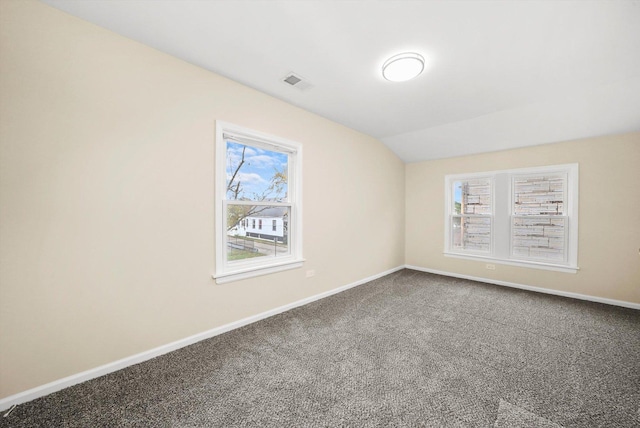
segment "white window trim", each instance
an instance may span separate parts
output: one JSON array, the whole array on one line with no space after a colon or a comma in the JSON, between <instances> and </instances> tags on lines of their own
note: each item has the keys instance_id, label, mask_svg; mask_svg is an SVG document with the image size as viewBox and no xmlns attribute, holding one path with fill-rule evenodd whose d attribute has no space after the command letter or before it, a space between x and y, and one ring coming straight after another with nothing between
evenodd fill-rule
<instances>
[{"instance_id":1,"label":"white window trim","mask_svg":"<svg viewBox=\"0 0 640 428\"><path fill-rule=\"evenodd\" d=\"M504 170L476 173L447 175L445 179L445 217L444 240L445 244L444 255L450 257L538 269L575 273L579 270L578 263L578 226L579 186L579 168L577 163L539 167ZM557 263L545 261L522 260L511 257L511 210L513 194L513 178L517 176L534 175L540 174L567 174L566 193L566 207L568 227L566 263ZM455 181L484 178L491 177L493 182L492 189L492 206L493 212L492 221L491 254L479 254L468 251L458 251L453 248L451 242L451 211L453 204L453 193L452 186ZM496 192L508 192L508 196L497 197ZM501 246L495 242L502 243L502 248L496 248ZM507 184L504 179L509 179Z\"/></svg>"},{"instance_id":2,"label":"white window trim","mask_svg":"<svg viewBox=\"0 0 640 428\"><path fill-rule=\"evenodd\" d=\"M240 126L221 121L216 121L216 130L215 217L216 243L216 267L213 276L217 284L221 284L301 267L304 261L302 254L302 144L248 129ZM271 150L286 151L295 155L289 157L289 177L288 190L289 202L284 203L270 202L269 205L278 206L291 206L289 224L290 232L289 247L291 253L287 256L266 259L254 258L246 261L229 263L226 259L227 238L226 193L226 140L223 134L231 134L235 139L253 146L263 147ZM235 200L234 203L244 203Z\"/></svg>"}]
</instances>

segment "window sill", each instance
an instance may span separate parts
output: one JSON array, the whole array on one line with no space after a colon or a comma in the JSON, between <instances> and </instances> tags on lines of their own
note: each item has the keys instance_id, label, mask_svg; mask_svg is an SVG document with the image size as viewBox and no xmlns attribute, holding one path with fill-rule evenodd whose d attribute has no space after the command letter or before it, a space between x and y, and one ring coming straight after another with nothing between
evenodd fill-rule
<instances>
[{"instance_id":1,"label":"window sill","mask_svg":"<svg viewBox=\"0 0 640 428\"><path fill-rule=\"evenodd\" d=\"M494 258L494 257L469 254L454 253L448 252L444 252L445 257L451 257L470 260L490 262L500 264L522 267L571 273L575 273L579 270L578 266L561 265L557 264L543 262L525 261L506 259Z\"/></svg>"},{"instance_id":2,"label":"window sill","mask_svg":"<svg viewBox=\"0 0 640 428\"><path fill-rule=\"evenodd\" d=\"M294 259L259 267L253 266L211 275L216 280L216 284L222 284L237 281L254 277L302 267L303 263L306 259Z\"/></svg>"}]
</instances>

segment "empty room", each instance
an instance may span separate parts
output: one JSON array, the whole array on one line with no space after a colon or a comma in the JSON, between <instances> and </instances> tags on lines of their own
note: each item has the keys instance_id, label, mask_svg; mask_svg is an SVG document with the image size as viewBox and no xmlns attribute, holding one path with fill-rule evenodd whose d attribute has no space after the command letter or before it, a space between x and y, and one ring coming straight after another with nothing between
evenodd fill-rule
<instances>
[{"instance_id":1,"label":"empty room","mask_svg":"<svg viewBox=\"0 0 640 428\"><path fill-rule=\"evenodd\" d=\"M0 427L640 427L640 1L515 1L0 0Z\"/></svg>"}]
</instances>

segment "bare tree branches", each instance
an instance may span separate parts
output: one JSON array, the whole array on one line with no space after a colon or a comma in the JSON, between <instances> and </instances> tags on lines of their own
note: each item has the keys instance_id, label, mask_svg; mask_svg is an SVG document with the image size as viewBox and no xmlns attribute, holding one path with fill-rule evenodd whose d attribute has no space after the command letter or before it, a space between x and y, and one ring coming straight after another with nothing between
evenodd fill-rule
<instances>
[{"instance_id":1,"label":"bare tree branches","mask_svg":"<svg viewBox=\"0 0 640 428\"><path fill-rule=\"evenodd\" d=\"M246 146L243 146L241 160L235 170L232 176L227 185L227 192L231 191L234 195L234 199L237 199L241 189L241 184L240 180L234 187L234 182L238 173L244 164L245 162L245 156Z\"/></svg>"}]
</instances>

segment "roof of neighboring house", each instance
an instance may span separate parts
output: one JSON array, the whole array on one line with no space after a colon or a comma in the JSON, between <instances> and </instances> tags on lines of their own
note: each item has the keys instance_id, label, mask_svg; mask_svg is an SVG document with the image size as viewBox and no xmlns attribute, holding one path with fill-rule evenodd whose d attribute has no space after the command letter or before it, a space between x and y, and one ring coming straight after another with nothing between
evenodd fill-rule
<instances>
[{"instance_id":1,"label":"roof of neighboring house","mask_svg":"<svg viewBox=\"0 0 640 428\"><path fill-rule=\"evenodd\" d=\"M269 207L264 210L250 215L246 218L281 218L288 214L288 207Z\"/></svg>"}]
</instances>

